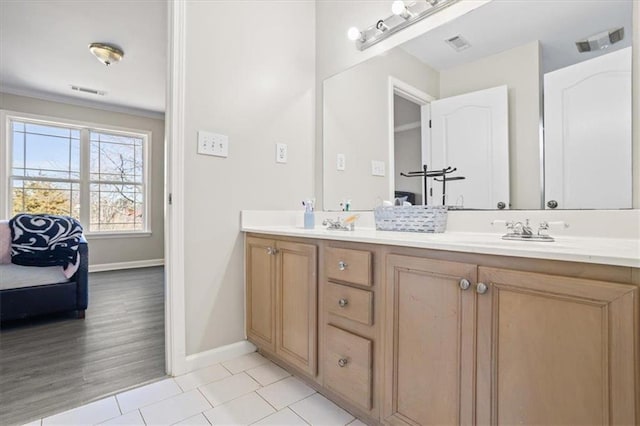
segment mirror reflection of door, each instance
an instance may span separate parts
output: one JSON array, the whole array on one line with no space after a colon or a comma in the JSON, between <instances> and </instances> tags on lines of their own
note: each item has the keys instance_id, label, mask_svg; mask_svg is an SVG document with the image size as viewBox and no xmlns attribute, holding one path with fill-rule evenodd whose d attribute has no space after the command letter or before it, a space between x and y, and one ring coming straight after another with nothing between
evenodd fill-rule
<instances>
[{"instance_id":1,"label":"mirror reflection of door","mask_svg":"<svg viewBox=\"0 0 640 426\"><path fill-rule=\"evenodd\" d=\"M545 199L547 208L583 209L632 208L631 126L632 122L631 99L631 47L617 51L545 74L544 81L545 159Z\"/></svg>"},{"instance_id":2,"label":"mirror reflection of door","mask_svg":"<svg viewBox=\"0 0 640 426\"><path fill-rule=\"evenodd\" d=\"M433 101L431 105L431 146L428 164L430 170L443 169L450 166L457 168L456 176L464 176L464 180L453 181L447 184L445 204L472 209L487 209L504 208L509 206L509 144L508 121L508 94L507 85L493 88L487 89ZM435 184L433 191L433 195L428 204L443 205L443 200L439 194L441 185Z\"/></svg>"}]
</instances>

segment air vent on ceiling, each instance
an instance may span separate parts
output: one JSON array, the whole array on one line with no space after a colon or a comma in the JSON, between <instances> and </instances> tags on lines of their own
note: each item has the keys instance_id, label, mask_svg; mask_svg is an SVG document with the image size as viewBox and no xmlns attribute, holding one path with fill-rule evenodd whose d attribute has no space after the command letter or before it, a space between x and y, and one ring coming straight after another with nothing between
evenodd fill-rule
<instances>
[{"instance_id":1,"label":"air vent on ceiling","mask_svg":"<svg viewBox=\"0 0 640 426\"><path fill-rule=\"evenodd\" d=\"M600 50L608 48L611 45L621 41L624 37L624 28L623 27L608 31L607 31L593 35L583 40L578 41L575 43L579 52L581 53Z\"/></svg>"},{"instance_id":2,"label":"air vent on ceiling","mask_svg":"<svg viewBox=\"0 0 640 426\"><path fill-rule=\"evenodd\" d=\"M107 93L106 92L88 88L78 86L70 85L71 89L75 91L91 94L96 95L103 96Z\"/></svg>"},{"instance_id":3,"label":"air vent on ceiling","mask_svg":"<svg viewBox=\"0 0 640 426\"><path fill-rule=\"evenodd\" d=\"M468 41L461 36L460 35L456 35L456 36L450 38L444 41L449 45L456 51L459 52L466 49L470 47L470 45Z\"/></svg>"}]
</instances>

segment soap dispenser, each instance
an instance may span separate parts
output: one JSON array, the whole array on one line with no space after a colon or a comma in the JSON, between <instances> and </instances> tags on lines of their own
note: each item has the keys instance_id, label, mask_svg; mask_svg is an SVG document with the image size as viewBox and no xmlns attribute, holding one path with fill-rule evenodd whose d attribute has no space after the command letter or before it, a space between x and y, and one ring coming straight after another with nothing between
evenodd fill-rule
<instances>
[{"instance_id":1,"label":"soap dispenser","mask_svg":"<svg viewBox=\"0 0 640 426\"><path fill-rule=\"evenodd\" d=\"M304 200L302 203L305 208L304 215L304 229L314 229L315 225L314 202L314 200L310 199L308 200Z\"/></svg>"}]
</instances>

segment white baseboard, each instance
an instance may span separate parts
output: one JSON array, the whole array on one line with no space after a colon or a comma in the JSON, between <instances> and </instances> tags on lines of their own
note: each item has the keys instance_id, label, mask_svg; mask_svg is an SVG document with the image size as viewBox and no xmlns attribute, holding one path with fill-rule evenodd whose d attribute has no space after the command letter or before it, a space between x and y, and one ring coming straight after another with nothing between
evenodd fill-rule
<instances>
[{"instance_id":1,"label":"white baseboard","mask_svg":"<svg viewBox=\"0 0 640 426\"><path fill-rule=\"evenodd\" d=\"M116 270L125 269L140 268L156 266L160 266L164 265L164 259L148 259L150 260L145 260L124 262L120 262L103 264L99 264L89 265L89 272L98 272Z\"/></svg>"},{"instance_id":2,"label":"white baseboard","mask_svg":"<svg viewBox=\"0 0 640 426\"><path fill-rule=\"evenodd\" d=\"M185 371L180 373L183 374L199 369L203 368L222 362L250 353L254 352L257 350L256 346L246 340L245 340L227 345L203 352L187 356L185 362Z\"/></svg>"}]
</instances>

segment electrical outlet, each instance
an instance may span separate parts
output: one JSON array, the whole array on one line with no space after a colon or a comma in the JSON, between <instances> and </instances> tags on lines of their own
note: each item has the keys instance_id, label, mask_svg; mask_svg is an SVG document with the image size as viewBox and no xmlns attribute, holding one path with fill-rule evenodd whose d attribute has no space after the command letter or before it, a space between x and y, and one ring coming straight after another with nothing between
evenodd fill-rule
<instances>
[{"instance_id":1,"label":"electrical outlet","mask_svg":"<svg viewBox=\"0 0 640 426\"><path fill-rule=\"evenodd\" d=\"M229 146L228 136L204 131L198 131L198 154L226 157L228 156L228 144Z\"/></svg>"},{"instance_id":2,"label":"electrical outlet","mask_svg":"<svg viewBox=\"0 0 640 426\"><path fill-rule=\"evenodd\" d=\"M286 163L287 161L287 144L281 143L277 143L276 146L276 162L279 163Z\"/></svg>"},{"instance_id":3,"label":"electrical outlet","mask_svg":"<svg viewBox=\"0 0 640 426\"><path fill-rule=\"evenodd\" d=\"M339 153L338 155L337 153L337 162L336 167L338 171L344 171L346 168L346 159L345 154L343 154Z\"/></svg>"},{"instance_id":4,"label":"electrical outlet","mask_svg":"<svg viewBox=\"0 0 640 426\"><path fill-rule=\"evenodd\" d=\"M380 176L384 177L385 175L385 163L384 161L380 161L372 160L371 165L371 172L373 176Z\"/></svg>"}]
</instances>

